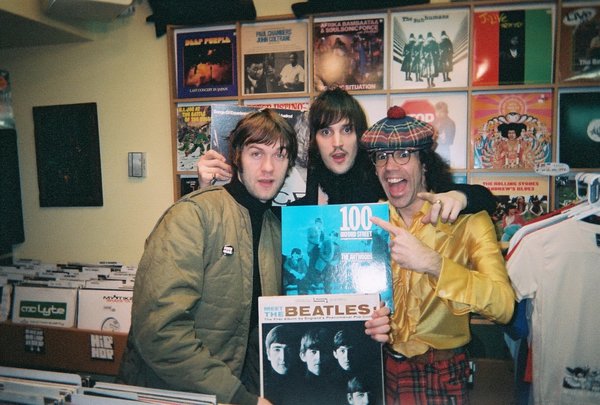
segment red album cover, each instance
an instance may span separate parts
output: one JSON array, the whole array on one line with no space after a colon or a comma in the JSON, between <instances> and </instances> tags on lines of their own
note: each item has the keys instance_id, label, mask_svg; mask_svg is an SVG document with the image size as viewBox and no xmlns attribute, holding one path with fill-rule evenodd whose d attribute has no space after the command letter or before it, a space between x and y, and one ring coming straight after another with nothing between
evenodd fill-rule
<instances>
[{"instance_id":1,"label":"red album cover","mask_svg":"<svg viewBox=\"0 0 600 405\"><path fill-rule=\"evenodd\" d=\"M511 9L506 8L498 9L476 9L473 18L473 47L472 86L489 86L551 83L553 67L553 40L554 36L553 21L554 6L537 6L525 8Z\"/></svg>"}]
</instances>

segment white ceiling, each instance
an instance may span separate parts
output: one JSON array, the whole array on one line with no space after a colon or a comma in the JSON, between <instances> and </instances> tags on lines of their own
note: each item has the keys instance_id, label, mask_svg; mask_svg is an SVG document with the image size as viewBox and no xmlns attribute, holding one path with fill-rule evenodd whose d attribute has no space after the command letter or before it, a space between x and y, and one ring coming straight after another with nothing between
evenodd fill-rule
<instances>
[{"instance_id":1,"label":"white ceiling","mask_svg":"<svg viewBox=\"0 0 600 405\"><path fill-rule=\"evenodd\" d=\"M15 47L24 47L74 42L88 41L92 39L91 37L73 30L68 30L62 27L33 19L25 16L13 14L0 8L0 48Z\"/></svg>"},{"instance_id":2,"label":"white ceiling","mask_svg":"<svg viewBox=\"0 0 600 405\"><path fill-rule=\"evenodd\" d=\"M89 41L94 39L94 35L86 28L97 22L107 23L113 20L122 13L133 12L132 4L134 0L0 0L0 48L17 47L25 47L75 42Z\"/></svg>"}]
</instances>

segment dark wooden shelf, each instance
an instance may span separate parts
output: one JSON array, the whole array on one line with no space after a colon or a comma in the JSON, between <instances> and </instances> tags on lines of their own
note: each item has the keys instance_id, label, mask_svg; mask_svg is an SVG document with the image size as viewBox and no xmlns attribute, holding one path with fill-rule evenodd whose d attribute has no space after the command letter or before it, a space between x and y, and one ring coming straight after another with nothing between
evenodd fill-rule
<instances>
[{"instance_id":1,"label":"dark wooden shelf","mask_svg":"<svg viewBox=\"0 0 600 405\"><path fill-rule=\"evenodd\" d=\"M4 366L76 373L85 374L85 373L114 376L118 374L119 366L126 344L127 334L69 328L47 327L40 325L17 324L10 322L0 322L0 365ZM26 341L26 334L32 331L38 333L43 339L43 348L38 352L29 350ZM95 344L92 349L92 339L96 342L106 343L107 351L98 350L100 345ZM97 358L103 354L108 354L107 359ZM112 346L112 357L110 350Z\"/></svg>"}]
</instances>

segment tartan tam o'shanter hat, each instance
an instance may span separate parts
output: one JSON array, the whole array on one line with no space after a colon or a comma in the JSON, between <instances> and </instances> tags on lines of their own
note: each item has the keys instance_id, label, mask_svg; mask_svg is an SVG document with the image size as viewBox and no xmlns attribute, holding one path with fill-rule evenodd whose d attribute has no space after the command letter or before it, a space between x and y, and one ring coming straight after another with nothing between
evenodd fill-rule
<instances>
[{"instance_id":1,"label":"tartan tam o'shanter hat","mask_svg":"<svg viewBox=\"0 0 600 405\"><path fill-rule=\"evenodd\" d=\"M397 106L393 106L388 110L386 118L380 120L366 130L361 138L361 142L369 151L384 150L409 149L428 149L432 147L434 142L434 128L429 124L406 115L405 109Z\"/></svg>"}]
</instances>

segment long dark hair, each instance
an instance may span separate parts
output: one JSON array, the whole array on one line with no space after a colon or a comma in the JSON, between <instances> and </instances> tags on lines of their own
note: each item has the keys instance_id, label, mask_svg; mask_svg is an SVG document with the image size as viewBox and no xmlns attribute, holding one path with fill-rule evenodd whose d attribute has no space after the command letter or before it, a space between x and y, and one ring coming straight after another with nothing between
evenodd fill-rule
<instances>
[{"instance_id":1,"label":"long dark hair","mask_svg":"<svg viewBox=\"0 0 600 405\"><path fill-rule=\"evenodd\" d=\"M316 133L320 130L338 122L343 119L347 119L349 123L354 129L357 136L358 147L362 148L359 139L366 130L368 126L366 116L361 106L356 99L345 90L338 87L333 87L322 92L312 103L309 110L309 119L310 137L309 150L310 164L313 169L318 166L322 166L322 160L318 148L316 140Z\"/></svg>"},{"instance_id":2,"label":"long dark hair","mask_svg":"<svg viewBox=\"0 0 600 405\"><path fill-rule=\"evenodd\" d=\"M431 149L425 149L420 151L419 152L419 158L421 163L425 168L425 178L427 190L437 193L447 191L455 188L449 164L438 154Z\"/></svg>"},{"instance_id":3,"label":"long dark hair","mask_svg":"<svg viewBox=\"0 0 600 405\"><path fill-rule=\"evenodd\" d=\"M312 103L309 112L310 137L307 188L307 194L315 198L319 184L328 195L330 204L343 203L355 203L374 202L385 196L366 151L360 142L360 138L368 126L365 113L358 101L346 91L338 87L333 87L322 92ZM352 125L356 134L358 151L353 165L347 173L339 174L332 173L324 164L318 149L316 138L316 133L321 129L336 123L343 119L347 119L350 125Z\"/></svg>"}]
</instances>

